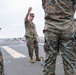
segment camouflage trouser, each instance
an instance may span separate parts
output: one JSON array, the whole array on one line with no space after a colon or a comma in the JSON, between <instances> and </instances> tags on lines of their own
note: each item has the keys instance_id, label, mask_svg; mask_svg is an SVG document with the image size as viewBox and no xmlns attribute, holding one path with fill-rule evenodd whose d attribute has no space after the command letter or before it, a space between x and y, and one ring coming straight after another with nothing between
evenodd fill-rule
<instances>
[{"instance_id":1,"label":"camouflage trouser","mask_svg":"<svg viewBox=\"0 0 76 75\"><path fill-rule=\"evenodd\" d=\"M76 67L76 38L74 42L74 43L75 55L75 69Z\"/></svg>"},{"instance_id":2,"label":"camouflage trouser","mask_svg":"<svg viewBox=\"0 0 76 75\"><path fill-rule=\"evenodd\" d=\"M33 50L35 50L35 54L36 56L40 54L39 53L38 48L39 50L37 39L35 38L26 37L26 42L28 49L29 57L32 57L33 55Z\"/></svg>"},{"instance_id":3,"label":"camouflage trouser","mask_svg":"<svg viewBox=\"0 0 76 75\"><path fill-rule=\"evenodd\" d=\"M76 38L74 41L74 45L75 53L75 62L76 60Z\"/></svg>"},{"instance_id":4,"label":"camouflage trouser","mask_svg":"<svg viewBox=\"0 0 76 75\"><path fill-rule=\"evenodd\" d=\"M76 67L76 31L75 34L75 38L74 43L75 55L75 69Z\"/></svg>"},{"instance_id":5,"label":"camouflage trouser","mask_svg":"<svg viewBox=\"0 0 76 75\"><path fill-rule=\"evenodd\" d=\"M74 44L75 52L75 61L76 59L76 31L75 34L75 46Z\"/></svg>"},{"instance_id":6,"label":"camouflage trouser","mask_svg":"<svg viewBox=\"0 0 76 75\"><path fill-rule=\"evenodd\" d=\"M60 47L63 62L64 69L65 75L76 75L74 69L74 64L75 62L74 61L75 55L73 47L73 37L71 35L73 34L69 33L65 33L59 34L48 31L46 31L44 32L45 36L45 40L44 49L47 55L48 59L49 60L45 60L45 64L43 72L44 72L44 75L55 75L55 70L56 60L59 50Z\"/></svg>"},{"instance_id":7,"label":"camouflage trouser","mask_svg":"<svg viewBox=\"0 0 76 75\"><path fill-rule=\"evenodd\" d=\"M0 47L0 75L4 75L4 70L3 63L3 59L1 49Z\"/></svg>"}]
</instances>

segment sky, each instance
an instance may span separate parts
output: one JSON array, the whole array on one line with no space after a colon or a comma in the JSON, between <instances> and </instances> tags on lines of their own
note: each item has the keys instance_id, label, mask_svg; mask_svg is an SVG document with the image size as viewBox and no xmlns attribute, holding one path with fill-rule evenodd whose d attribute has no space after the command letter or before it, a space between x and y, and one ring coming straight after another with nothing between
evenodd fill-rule
<instances>
[{"instance_id":1,"label":"sky","mask_svg":"<svg viewBox=\"0 0 76 75\"><path fill-rule=\"evenodd\" d=\"M36 29L38 33L38 34L40 37L45 35L43 34L44 22L44 12L42 8L42 5L41 0L0 0L0 28L2 28L0 32L0 38L11 38L20 37L24 37L25 33L24 22L24 18L27 12L29 7L31 6L32 7L32 11L31 12L35 13L35 17L33 22L36 24Z\"/></svg>"},{"instance_id":2,"label":"sky","mask_svg":"<svg viewBox=\"0 0 76 75\"><path fill-rule=\"evenodd\" d=\"M0 28L2 28L0 31L0 38L13 38L24 37L25 33L24 22L24 18L27 12L29 7L31 6L32 7L32 11L30 12L33 12L35 15L34 22L36 25L36 29L38 33L39 37L43 37L44 36L43 32L44 24L45 19L44 21L44 11L42 7L42 2L41 1L43 0L0 0ZM76 19L76 15L75 13L75 17Z\"/></svg>"}]
</instances>

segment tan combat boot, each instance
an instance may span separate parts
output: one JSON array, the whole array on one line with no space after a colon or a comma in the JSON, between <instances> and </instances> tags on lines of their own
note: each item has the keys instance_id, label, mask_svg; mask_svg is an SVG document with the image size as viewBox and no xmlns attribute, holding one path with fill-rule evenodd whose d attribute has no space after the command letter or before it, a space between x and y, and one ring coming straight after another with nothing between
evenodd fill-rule
<instances>
[{"instance_id":1,"label":"tan combat boot","mask_svg":"<svg viewBox=\"0 0 76 75\"><path fill-rule=\"evenodd\" d=\"M40 59L38 55L36 57L36 61L40 61Z\"/></svg>"},{"instance_id":2,"label":"tan combat boot","mask_svg":"<svg viewBox=\"0 0 76 75\"><path fill-rule=\"evenodd\" d=\"M49 58L47 56L45 60L48 61Z\"/></svg>"},{"instance_id":3,"label":"tan combat boot","mask_svg":"<svg viewBox=\"0 0 76 75\"><path fill-rule=\"evenodd\" d=\"M32 57L30 57L30 62L33 63L34 63L34 61Z\"/></svg>"}]
</instances>

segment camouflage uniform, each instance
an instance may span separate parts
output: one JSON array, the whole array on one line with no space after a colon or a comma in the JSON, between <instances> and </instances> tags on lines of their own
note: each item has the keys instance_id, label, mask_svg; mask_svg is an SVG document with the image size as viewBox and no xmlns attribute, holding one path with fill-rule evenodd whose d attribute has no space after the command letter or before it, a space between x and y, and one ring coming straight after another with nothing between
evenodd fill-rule
<instances>
[{"instance_id":1,"label":"camouflage uniform","mask_svg":"<svg viewBox=\"0 0 76 75\"><path fill-rule=\"evenodd\" d=\"M4 70L3 63L3 59L1 49L0 47L0 75L4 75Z\"/></svg>"},{"instance_id":2,"label":"camouflage uniform","mask_svg":"<svg viewBox=\"0 0 76 75\"><path fill-rule=\"evenodd\" d=\"M75 64L76 62L76 19L74 19L75 25L75 35L74 33L75 38L74 43L75 55ZM75 66L76 68L76 65Z\"/></svg>"},{"instance_id":3,"label":"camouflage uniform","mask_svg":"<svg viewBox=\"0 0 76 75\"><path fill-rule=\"evenodd\" d=\"M42 0L42 4L45 14L45 24L44 29L43 31L45 36L45 40L44 49L46 53L48 59L45 60L45 66L43 71L44 73L44 75L55 75L55 69L56 59L60 48L62 57L63 62L65 75L76 75L74 69L74 60L75 56L74 47L73 40L74 42L74 37L73 35L75 31L74 26L74 20L73 22L74 15L76 8L76 0Z\"/></svg>"},{"instance_id":4,"label":"camouflage uniform","mask_svg":"<svg viewBox=\"0 0 76 75\"><path fill-rule=\"evenodd\" d=\"M38 56L39 55L38 48L39 50L38 46L38 42L34 31L35 27L35 24L33 22L29 21L27 21L26 23L25 21L25 26L26 32L25 36L26 38L27 44L29 55L29 57L32 57L33 55L33 48L35 51L35 55Z\"/></svg>"}]
</instances>

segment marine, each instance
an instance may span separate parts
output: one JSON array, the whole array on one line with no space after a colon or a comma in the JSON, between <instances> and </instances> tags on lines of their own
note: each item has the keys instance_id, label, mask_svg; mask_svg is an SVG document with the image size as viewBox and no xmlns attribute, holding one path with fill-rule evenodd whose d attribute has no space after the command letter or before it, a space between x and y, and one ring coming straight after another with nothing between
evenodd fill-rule
<instances>
[{"instance_id":1,"label":"marine","mask_svg":"<svg viewBox=\"0 0 76 75\"><path fill-rule=\"evenodd\" d=\"M76 28L74 25L75 25L74 22L74 16L76 8L76 0L42 0L42 6L44 10L45 14L45 24L44 29L43 31L45 40L44 45L44 50L46 54L45 66L43 71L44 73L44 75L56 75L55 72L56 64L55 66L56 62L56 59L60 49L61 53L61 54L63 62L64 74L67 75L76 75L75 72L75 67L74 69L75 64L74 66L75 62L74 60L75 58L75 54L74 43L73 43L75 39L75 37L73 36L75 32L75 28Z\"/></svg>"},{"instance_id":2,"label":"marine","mask_svg":"<svg viewBox=\"0 0 76 75\"><path fill-rule=\"evenodd\" d=\"M0 49L0 75L4 75L4 67L3 62L3 58L1 50L1 47Z\"/></svg>"}]
</instances>

